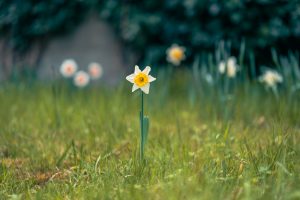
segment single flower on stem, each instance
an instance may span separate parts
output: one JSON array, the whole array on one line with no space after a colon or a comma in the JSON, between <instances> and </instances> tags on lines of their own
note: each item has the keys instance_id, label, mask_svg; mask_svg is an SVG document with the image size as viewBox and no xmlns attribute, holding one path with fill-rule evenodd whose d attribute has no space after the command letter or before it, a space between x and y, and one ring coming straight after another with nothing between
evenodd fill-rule
<instances>
[{"instance_id":1,"label":"single flower on stem","mask_svg":"<svg viewBox=\"0 0 300 200\"><path fill-rule=\"evenodd\" d=\"M140 150L140 160L143 161L144 159L144 150L147 139L149 129L149 125L150 121L148 117L144 115L144 93L147 94L149 93L150 85L150 83L156 80L157 79L148 74L151 70L151 69L148 65L142 72L136 64L134 73L126 77L126 78L129 82L133 83L132 92L136 91L137 89L141 89L141 101L140 122L141 131Z\"/></svg>"},{"instance_id":2,"label":"single flower on stem","mask_svg":"<svg viewBox=\"0 0 300 200\"><path fill-rule=\"evenodd\" d=\"M227 76L230 78L234 78L236 76L239 66L237 65L235 57L229 57L227 61Z\"/></svg>"},{"instance_id":3,"label":"single flower on stem","mask_svg":"<svg viewBox=\"0 0 300 200\"><path fill-rule=\"evenodd\" d=\"M234 57L229 57L226 61L225 63L225 61L221 61L218 66L218 70L220 74L225 74L226 72L227 77L232 78L236 77L236 75L239 69L239 67L236 62L236 58Z\"/></svg>"},{"instance_id":4,"label":"single flower on stem","mask_svg":"<svg viewBox=\"0 0 300 200\"><path fill-rule=\"evenodd\" d=\"M264 83L267 88L271 88L272 92L273 92L277 100L279 99L279 96L277 88L277 84L282 83L283 81L283 77L277 71L273 70L267 70L260 78L259 76L259 81L263 83Z\"/></svg>"},{"instance_id":5,"label":"single flower on stem","mask_svg":"<svg viewBox=\"0 0 300 200\"><path fill-rule=\"evenodd\" d=\"M278 83L279 83L283 82L283 78L282 77L277 71L273 70L267 70L259 79L259 81L263 83L268 87L276 87Z\"/></svg>"}]
</instances>

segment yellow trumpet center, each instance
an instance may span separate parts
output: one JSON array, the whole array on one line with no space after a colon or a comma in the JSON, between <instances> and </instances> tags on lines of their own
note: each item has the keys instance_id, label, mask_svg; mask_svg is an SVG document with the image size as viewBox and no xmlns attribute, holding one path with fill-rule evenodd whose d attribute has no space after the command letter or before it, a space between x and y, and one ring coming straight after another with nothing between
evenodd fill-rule
<instances>
[{"instance_id":1,"label":"yellow trumpet center","mask_svg":"<svg viewBox=\"0 0 300 200\"><path fill-rule=\"evenodd\" d=\"M177 47L175 47L171 49L170 54L171 57L177 60L181 60L182 59L184 54L182 49Z\"/></svg>"},{"instance_id":2,"label":"yellow trumpet center","mask_svg":"<svg viewBox=\"0 0 300 200\"><path fill-rule=\"evenodd\" d=\"M134 81L134 82L137 86L142 87L148 83L149 83L149 79L147 75L141 72L135 76Z\"/></svg>"}]
</instances>

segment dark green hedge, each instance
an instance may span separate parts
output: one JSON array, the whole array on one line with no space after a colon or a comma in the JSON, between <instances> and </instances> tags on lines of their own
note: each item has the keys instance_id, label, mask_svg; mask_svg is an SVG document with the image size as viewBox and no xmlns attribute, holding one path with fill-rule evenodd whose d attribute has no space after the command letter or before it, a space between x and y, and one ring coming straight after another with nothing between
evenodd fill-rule
<instances>
[{"instance_id":1,"label":"dark green hedge","mask_svg":"<svg viewBox=\"0 0 300 200\"><path fill-rule=\"evenodd\" d=\"M256 54L265 56L265 52L270 52L270 47L280 48L283 51L299 48L300 42L300 0L218 0L129 0L125 1L113 0L103 1L101 16L105 18L113 24L118 33L125 43L137 52L141 53L141 58L148 60L163 62L165 55L164 50L173 43L177 43L187 47L189 58L192 59L195 52L206 50L212 50L220 40L231 40L233 52L239 49L241 40L245 40L247 48L255 50Z\"/></svg>"},{"instance_id":2,"label":"dark green hedge","mask_svg":"<svg viewBox=\"0 0 300 200\"><path fill-rule=\"evenodd\" d=\"M0 0L0 37L7 39L11 47L20 52L25 51L29 48L34 41L55 36L61 34L66 33L74 29L83 18L89 8L89 4L83 1L71 0Z\"/></svg>"},{"instance_id":3,"label":"dark green hedge","mask_svg":"<svg viewBox=\"0 0 300 200\"><path fill-rule=\"evenodd\" d=\"M14 49L21 52L27 50L34 41L66 33L74 29L90 10L95 10L100 13L101 17L109 21L126 45L139 54L142 60L165 63L165 51L167 47L174 43L187 46L188 59L192 60L196 52L213 49L220 40L231 40L233 52L238 49L243 38L246 42L248 49L256 50L257 56L273 47L279 48L283 51L300 48L300 5L299 0L185 0L41 0L0 0L0 37L5 38Z\"/></svg>"}]
</instances>

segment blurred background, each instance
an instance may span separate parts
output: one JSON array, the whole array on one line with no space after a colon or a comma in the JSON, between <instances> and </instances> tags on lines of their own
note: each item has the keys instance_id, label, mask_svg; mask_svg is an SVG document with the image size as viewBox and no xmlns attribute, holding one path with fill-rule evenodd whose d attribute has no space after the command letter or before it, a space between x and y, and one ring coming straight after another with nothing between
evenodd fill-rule
<instances>
[{"instance_id":1,"label":"blurred background","mask_svg":"<svg viewBox=\"0 0 300 200\"><path fill-rule=\"evenodd\" d=\"M296 0L156 0L47 0L40 1L34 0L0 0L0 80L8 80L23 77L46 80L53 78L52 67L59 67L63 60L70 58L75 59L79 66L83 68L90 62L99 62L103 66L105 74L104 81L113 84L117 83L132 66L137 63L143 66L147 64L157 69L162 68L167 65L166 56L166 49L173 44L184 46L186 50L186 59L182 67L190 67L197 56L212 53L222 42L226 43L231 55L238 56L241 48L245 48L249 55L255 56L256 66L272 64L271 51L275 49L282 55L292 52L297 54L300 44L300 2ZM245 55L244 62L250 62L251 58Z\"/></svg>"}]
</instances>

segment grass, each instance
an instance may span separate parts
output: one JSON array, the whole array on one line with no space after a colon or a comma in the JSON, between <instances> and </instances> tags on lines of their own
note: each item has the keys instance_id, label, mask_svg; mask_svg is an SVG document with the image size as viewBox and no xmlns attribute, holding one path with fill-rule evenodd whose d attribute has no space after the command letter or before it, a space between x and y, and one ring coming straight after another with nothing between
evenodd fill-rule
<instances>
[{"instance_id":1,"label":"grass","mask_svg":"<svg viewBox=\"0 0 300 200\"><path fill-rule=\"evenodd\" d=\"M163 82L154 83L145 103L145 112L151 119L149 136L146 148L146 164L139 163L139 95L130 93L130 84L111 89L93 87L82 90L76 90L56 85L55 90L58 97L53 97L53 86L45 84L18 85L10 84L3 85L0 89L0 199L13 199L300 199L300 156L299 100L289 104L284 95L277 101L272 95L261 91L254 95L248 94L244 90L236 89L234 101L220 103L212 93L210 97L190 98L185 77L182 82L177 83L166 96L161 89ZM253 83L252 87L258 87Z\"/></svg>"}]
</instances>

